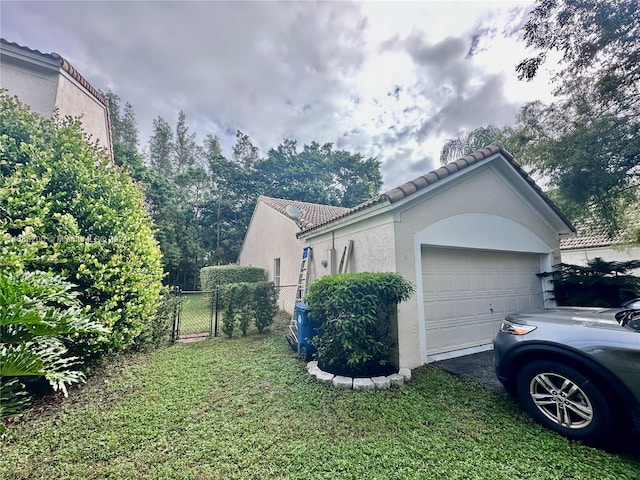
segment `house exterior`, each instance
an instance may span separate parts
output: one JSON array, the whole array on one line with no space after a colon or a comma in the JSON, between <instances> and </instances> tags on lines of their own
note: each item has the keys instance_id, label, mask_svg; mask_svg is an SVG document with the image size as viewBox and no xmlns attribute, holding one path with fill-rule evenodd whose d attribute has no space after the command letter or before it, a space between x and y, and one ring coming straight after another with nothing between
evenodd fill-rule
<instances>
[{"instance_id":1,"label":"house exterior","mask_svg":"<svg viewBox=\"0 0 640 480\"><path fill-rule=\"evenodd\" d=\"M111 158L113 158L110 123L107 100L65 59L56 53L46 53L0 39L0 88L7 90L8 94L17 96L21 102L30 106L32 110L46 117L51 117L57 109L61 117L70 116L79 117L85 131L91 139L106 149Z\"/></svg>"},{"instance_id":2,"label":"house exterior","mask_svg":"<svg viewBox=\"0 0 640 480\"><path fill-rule=\"evenodd\" d=\"M352 252L347 264L349 272L384 271L397 272L416 285L416 292L410 300L399 305L398 318L399 367L413 368L437 359L450 358L491 348L491 340L507 312L554 305L544 282L537 274L551 269L560 259L560 236L575 233L569 221L498 142L386 192L322 223L304 226L295 236L314 251L308 274L310 280L332 273L337 259L348 251ZM257 207L252 223L257 226L259 213ZM276 242L289 242L278 235Z\"/></svg>"},{"instance_id":3,"label":"house exterior","mask_svg":"<svg viewBox=\"0 0 640 480\"><path fill-rule=\"evenodd\" d=\"M324 223L333 218L347 213L349 209L345 208L259 196L238 260L241 265L259 267L265 269L268 281L273 281L280 290L279 306L282 310L293 313L303 249L306 243L296 236L302 229ZM301 212L302 216L298 221L288 216L286 210L289 205Z\"/></svg>"},{"instance_id":4,"label":"house exterior","mask_svg":"<svg viewBox=\"0 0 640 480\"><path fill-rule=\"evenodd\" d=\"M625 262L635 260L640 260L640 246L617 247L618 237L612 239L608 235L600 233L591 233L587 231L581 232L575 237L569 237L561 239L561 262L568 264L585 266L589 261L599 257L608 262ZM635 276L640 276L640 268L632 272Z\"/></svg>"}]
</instances>

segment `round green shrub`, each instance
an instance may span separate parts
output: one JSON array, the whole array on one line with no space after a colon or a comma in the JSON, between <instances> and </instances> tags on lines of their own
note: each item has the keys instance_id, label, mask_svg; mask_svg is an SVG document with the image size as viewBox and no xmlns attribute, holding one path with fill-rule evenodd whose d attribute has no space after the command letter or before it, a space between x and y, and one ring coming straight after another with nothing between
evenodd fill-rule
<instances>
[{"instance_id":1,"label":"round green shrub","mask_svg":"<svg viewBox=\"0 0 640 480\"><path fill-rule=\"evenodd\" d=\"M309 318L320 323L318 333L312 340L312 344L317 348L316 357L321 368L333 373L355 376L375 374L395 363L394 353L397 349L397 304L408 299L414 291L413 285L398 274L394 273L363 273L334 275L322 277L312 284L306 297Z\"/></svg>"}]
</instances>

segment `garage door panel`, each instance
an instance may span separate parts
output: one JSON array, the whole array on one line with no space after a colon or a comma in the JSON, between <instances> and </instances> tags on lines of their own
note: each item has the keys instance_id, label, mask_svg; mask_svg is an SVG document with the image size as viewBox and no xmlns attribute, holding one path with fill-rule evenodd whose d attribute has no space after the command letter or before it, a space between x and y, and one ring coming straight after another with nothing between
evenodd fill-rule
<instances>
[{"instance_id":1,"label":"garage door panel","mask_svg":"<svg viewBox=\"0 0 640 480\"><path fill-rule=\"evenodd\" d=\"M542 285L536 274L539 270L538 254L532 254L424 247L422 253L423 295L428 355L489 343L506 313L542 306Z\"/></svg>"}]
</instances>

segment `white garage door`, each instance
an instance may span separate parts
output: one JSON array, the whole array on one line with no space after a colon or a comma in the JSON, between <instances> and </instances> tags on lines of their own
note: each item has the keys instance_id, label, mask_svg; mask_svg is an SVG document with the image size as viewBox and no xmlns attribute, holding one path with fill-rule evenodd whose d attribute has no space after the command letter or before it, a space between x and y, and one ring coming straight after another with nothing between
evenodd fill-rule
<instances>
[{"instance_id":1,"label":"white garage door","mask_svg":"<svg viewBox=\"0 0 640 480\"><path fill-rule=\"evenodd\" d=\"M506 313L543 306L542 285L536 274L540 272L539 255L535 254L500 252L465 249L430 248L422 247L422 268L427 354L430 355L490 343Z\"/></svg>"}]
</instances>

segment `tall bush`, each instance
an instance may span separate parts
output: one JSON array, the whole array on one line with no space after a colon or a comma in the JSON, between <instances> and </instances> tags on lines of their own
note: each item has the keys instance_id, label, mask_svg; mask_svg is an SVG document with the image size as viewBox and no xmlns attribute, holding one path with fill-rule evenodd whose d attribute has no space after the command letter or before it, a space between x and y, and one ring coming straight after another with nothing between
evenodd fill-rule
<instances>
[{"instance_id":1,"label":"tall bush","mask_svg":"<svg viewBox=\"0 0 640 480\"><path fill-rule=\"evenodd\" d=\"M31 257L23 260L25 270L52 272L77 286L78 298L82 305L90 307L94 319L110 332L99 339L81 337L69 346L70 351L85 360L97 359L103 354L131 347L155 316L162 275L160 252L153 235L153 224L146 211L142 191L121 168L112 165L105 152L87 141L77 119L46 119L32 112L14 98L0 94L0 212L0 263L4 249L11 248L26 231L33 233L36 249Z\"/></svg>"},{"instance_id":2,"label":"tall bush","mask_svg":"<svg viewBox=\"0 0 640 480\"><path fill-rule=\"evenodd\" d=\"M255 282L253 283L232 283L221 286L221 301L223 309L223 331L228 337L232 337L236 327L240 328L241 333L245 337L253 320L259 333L272 324L277 310L277 293L273 282Z\"/></svg>"},{"instance_id":3,"label":"tall bush","mask_svg":"<svg viewBox=\"0 0 640 480\"><path fill-rule=\"evenodd\" d=\"M272 324L278 311L277 302L278 295L275 286L274 282L258 282L253 285L253 315L255 319L255 324L259 333L261 333Z\"/></svg>"},{"instance_id":4,"label":"tall bush","mask_svg":"<svg viewBox=\"0 0 640 480\"><path fill-rule=\"evenodd\" d=\"M200 282L202 291L212 291L218 286L233 283L251 283L263 281L265 276L265 270L257 267L233 265L224 265L222 266L215 266L203 267L200 271Z\"/></svg>"},{"instance_id":5,"label":"tall bush","mask_svg":"<svg viewBox=\"0 0 640 480\"><path fill-rule=\"evenodd\" d=\"M308 315L312 320L321 324L316 335L312 340L313 345L317 348L316 357L321 368L334 373L360 375L378 371L383 367L395 363L394 352L397 348L397 339L394 331L397 327L396 311L397 304L408 299L414 291L413 285L395 273L365 273L325 276L312 283L305 299L308 304Z\"/></svg>"}]
</instances>

